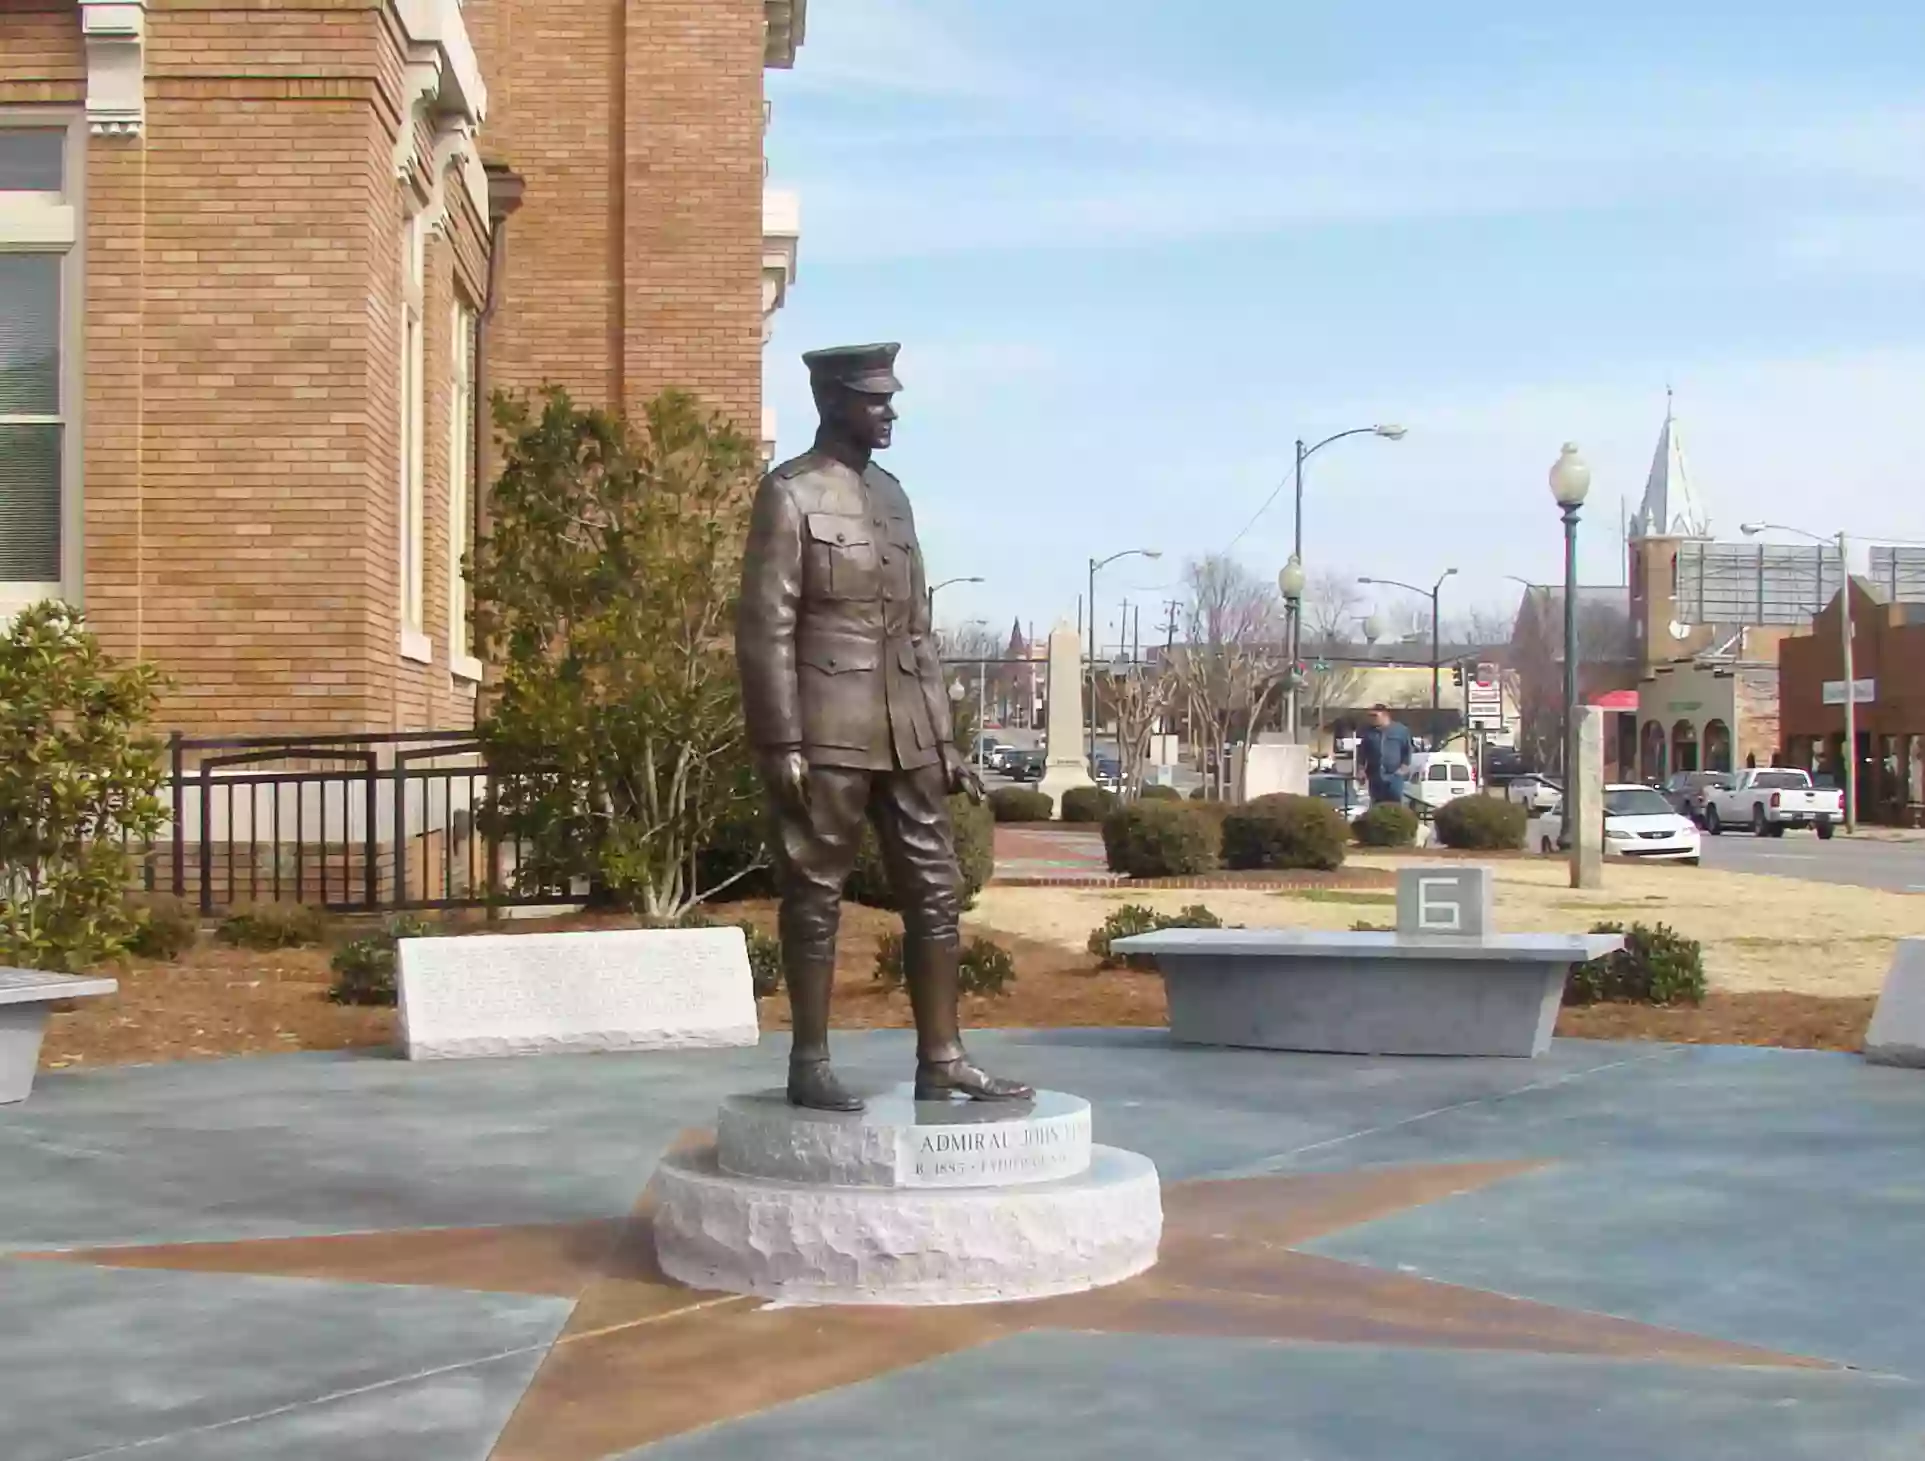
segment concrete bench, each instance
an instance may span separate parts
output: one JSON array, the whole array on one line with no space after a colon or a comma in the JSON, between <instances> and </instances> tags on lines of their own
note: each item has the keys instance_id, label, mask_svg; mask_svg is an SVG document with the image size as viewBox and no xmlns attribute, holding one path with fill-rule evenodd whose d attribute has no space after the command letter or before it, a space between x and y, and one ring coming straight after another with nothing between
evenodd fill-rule
<instances>
[{"instance_id":1,"label":"concrete bench","mask_svg":"<svg viewBox=\"0 0 1925 1461\"><path fill-rule=\"evenodd\" d=\"M78 977L42 971L0 968L0 1105L23 1102L31 1091L41 1046L51 1006L65 1000L111 994L119 988L115 979Z\"/></svg>"},{"instance_id":2,"label":"concrete bench","mask_svg":"<svg viewBox=\"0 0 1925 1461\"><path fill-rule=\"evenodd\" d=\"M1117 953L1153 956L1165 979L1171 1036L1180 1043L1327 1053L1533 1057L1548 1049L1569 970L1623 946L1618 935L1500 934L1492 931L1490 869L1457 865L1400 869L1397 932L1278 929L1174 929L1115 940Z\"/></svg>"}]
</instances>

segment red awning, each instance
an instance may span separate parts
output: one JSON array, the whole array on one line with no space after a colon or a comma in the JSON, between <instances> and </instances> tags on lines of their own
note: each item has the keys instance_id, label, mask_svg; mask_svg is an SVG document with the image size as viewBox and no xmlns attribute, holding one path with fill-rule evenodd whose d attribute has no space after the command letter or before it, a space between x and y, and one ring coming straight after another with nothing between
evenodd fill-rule
<instances>
[{"instance_id":1,"label":"red awning","mask_svg":"<svg viewBox=\"0 0 1925 1461\"><path fill-rule=\"evenodd\" d=\"M1592 698L1590 705L1609 711L1635 712L1638 708L1639 697L1636 690L1625 689L1605 692Z\"/></svg>"}]
</instances>

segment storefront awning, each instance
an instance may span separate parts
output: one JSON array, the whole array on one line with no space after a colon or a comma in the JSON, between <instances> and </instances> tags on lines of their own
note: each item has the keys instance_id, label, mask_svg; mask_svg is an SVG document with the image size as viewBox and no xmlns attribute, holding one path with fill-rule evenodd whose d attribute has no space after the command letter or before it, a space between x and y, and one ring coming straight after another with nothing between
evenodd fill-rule
<instances>
[{"instance_id":1,"label":"storefront awning","mask_svg":"<svg viewBox=\"0 0 1925 1461\"><path fill-rule=\"evenodd\" d=\"M1609 711L1634 712L1638 709L1639 698L1637 690L1624 689L1605 692L1592 698L1590 705Z\"/></svg>"}]
</instances>

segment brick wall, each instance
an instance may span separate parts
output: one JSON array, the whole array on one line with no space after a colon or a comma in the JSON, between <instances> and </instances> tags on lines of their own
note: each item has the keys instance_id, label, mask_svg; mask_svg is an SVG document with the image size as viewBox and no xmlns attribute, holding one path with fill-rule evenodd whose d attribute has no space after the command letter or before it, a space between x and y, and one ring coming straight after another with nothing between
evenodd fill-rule
<instances>
[{"instance_id":1,"label":"brick wall","mask_svg":"<svg viewBox=\"0 0 1925 1461\"><path fill-rule=\"evenodd\" d=\"M393 168L404 108L403 42L387 0L149 0L144 137L87 139L84 216L84 603L111 650L155 659L173 679L163 719L190 733L357 731L466 725L473 701L450 677L449 368L453 299L482 304L487 260L484 222L457 199L448 237L430 243L423 315L427 391L424 621L435 663L400 658L400 302L405 191ZM494 383L518 389L558 381L588 400L633 408L666 386L688 387L753 436L761 413L762 0L467 0L465 17L492 95L481 148L525 177L488 348ZM80 106L87 66L74 0L0 0L0 105Z\"/></svg>"},{"instance_id":2,"label":"brick wall","mask_svg":"<svg viewBox=\"0 0 1925 1461\"><path fill-rule=\"evenodd\" d=\"M450 306L457 288L478 305L486 254L481 221L457 200L448 237L430 244L424 325L427 356L425 618L436 661L426 666L399 659L398 309L404 193L393 164L401 112L401 38L382 0L295 0L275 5L148 5L145 136L87 139L84 217L84 596L89 615L111 650L155 659L175 682L162 713L167 724L196 733L351 731L465 725L473 703L449 678L447 488ZM0 104L82 102L85 70L76 5L0 0Z\"/></svg>"},{"instance_id":3,"label":"brick wall","mask_svg":"<svg viewBox=\"0 0 1925 1461\"><path fill-rule=\"evenodd\" d=\"M492 95L483 153L516 169L527 180L523 205L511 224L490 348L495 385L524 391L552 381L589 401L633 408L668 386L691 389L753 437L760 431L763 23L762 0L469 0L465 13Z\"/></svg>"}]
</instances>

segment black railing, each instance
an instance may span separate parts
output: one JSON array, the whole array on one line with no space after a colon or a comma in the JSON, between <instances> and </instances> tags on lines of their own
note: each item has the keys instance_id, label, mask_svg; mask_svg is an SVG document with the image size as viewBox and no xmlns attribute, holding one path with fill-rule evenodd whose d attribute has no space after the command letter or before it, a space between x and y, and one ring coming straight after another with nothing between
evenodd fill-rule
<instances>
[{"instance_id":1,"label":"black railing","mask_svg":"<svg viewBox=\"0 0 1925 1461\"><path fill-rule=\"evenodd\" d=\"M169 878L174 897L195 901L205 917L246 903L308 903L341 913L560 903L580 897L569 888L516 888L514 874L521 848L483 836L478 815L489 795L490 775L472 732L425 731L341 736L192 738L176 733L169 742ZM141 886L157 891L156 846L142 858Z\"/></svg>"}]
</instances>

